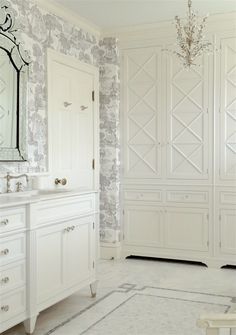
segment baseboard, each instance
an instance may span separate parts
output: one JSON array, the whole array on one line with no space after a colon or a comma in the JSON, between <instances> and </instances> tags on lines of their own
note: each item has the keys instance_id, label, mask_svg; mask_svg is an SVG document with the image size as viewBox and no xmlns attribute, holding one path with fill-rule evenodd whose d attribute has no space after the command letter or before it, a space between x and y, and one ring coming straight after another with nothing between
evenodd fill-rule
<instances>
[{"instance_id":1,"label":"baseboard","mask_svg":"<svg viewBox=\"0 0 236 335\"><path fill-rule=\"evenodd\" d=\"M121 257L121 245L119 242L115 243L110 243L100 242L100 258L103 259L107 260L116 259L120 259Z\"/></svg>"}]
</instances>

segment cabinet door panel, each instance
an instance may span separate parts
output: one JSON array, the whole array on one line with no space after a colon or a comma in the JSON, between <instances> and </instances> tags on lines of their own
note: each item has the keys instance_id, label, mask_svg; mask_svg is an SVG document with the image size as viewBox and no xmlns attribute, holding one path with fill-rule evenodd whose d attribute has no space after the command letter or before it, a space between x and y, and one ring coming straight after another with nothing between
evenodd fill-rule
<instances>
[{"instance_id":1,"label":"cabinet door panel","mask_svg":"<svg viewBox=\"0 0 236 335\"><path fill-rule=\"evenodd\" d=\"M177 58L169 56L167 70L167 94L166 98L167 104L167 178L182 179L208 179L208 167L209 163L208 150L209 143L208 104L208 97L209 93L208 84L208 63L207 58L200 58L199 62L199 66L189 70L184 69Z\"/></svg>"},{"instance_id":2,"label":"cabinet door panel","mask_svg":"<svg viewBox=\"0 0 236 335\"><path fill-rule=\"evenodd\" d=\"M127 206L125 210L125 243L140 246L138 245L147 246L162 246L162 217L161 210L157 208L149 206Z\"/></svg>"},{"instance_id":3,"label":"cabinet door panel","mask_svg":"<svg viewBox=\"0 0 236 335\"><path fill-rule=\"evenodd\" d=\"M63 265L62 261L63 249L63 231L64 227L63 223L58 225L40 230L37 233L37 271L37 299L38 303L39 303L52 297L63 287Z\"/></svg>"},{"instance_id":4,"label":"cabinet door panel","mask_svg":"<svg viewBox=\"0 0 236 335\"><path fill-rule=\"evenodd\" d=\"M225 254L227 254L236 255L236 211L234 210L222 210L221 213L220 229L221 247L221 252Z\"/></svg>"},{"instance_id":5,"label":"cabinet door panel","mask_svg":"<svg viewBox=\"0 0 236 335\"><path fill-rule=\"evenodd\" d=\"M69 222L69 226L74 229L64 234L64 278L66 286L74 285L88 278L91 274L93 267L94 258L93 254L94 234L93 223L93 217L84 218L72 221Z\"/></svg>"},{"instance_id":6,"label":"cabinet door panel","mask_svg":"<svg viewBox=\"0 0 236 335\"><path fill-rule=\"evenodd\" d=\"M165 221L165 247L177 249L181 250L200 251L208 251L208 214L207 210L195 209L176 208L176 209L169 208L166 210Z\"/></svg>"},{"instance_id":7,"label":"cabinet door panel","mask_svg":"<svg viewBox=\"0 0 236 335\"><path fill-rule=\"evenodd\" d=\"M160 48L150 48L131 49L125 52L124 57L124 120L125 176L132 178L145 178L160 177L161 173L161 151L160 147L161 133L161 91L161 52Z\"/></svg>"},{"instance_id":8,"label":"cabinet door panel","mask_svg":"<svg viewBox=\"0 0 236 335\"><path fill-rule=\"evenodd\" d=\"M221 81L220 79L221 95L220 93L221 99L220 108L221 114L220 127L221 151L220 160L221 164L220 175L221 179L230 179L235 181L236 177L236 37L228 38L223 40L221 44Z\"/></svg>"}]
</instances>

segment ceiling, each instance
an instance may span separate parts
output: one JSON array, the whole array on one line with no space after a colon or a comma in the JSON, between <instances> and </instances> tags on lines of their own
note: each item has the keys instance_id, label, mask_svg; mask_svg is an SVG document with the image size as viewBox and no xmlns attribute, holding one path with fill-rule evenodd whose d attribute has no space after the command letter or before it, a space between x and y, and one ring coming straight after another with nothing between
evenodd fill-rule
<instances>
[{"instance_id":1,"label":"ceiling","mask_svg":"<svg viewBox=\"0 0 236 335\"><path fill-rule=\"evenodd\" d=\"M161 21L170 20L176 15L185 16L187 5L187 0L106 0L55 0L53 1L71 10L81 17L83 17L103 30L118 28L129 26L144 24L156 23ZM234 11L236 12L236 0L193 0L193 6L201 15L208 14L228 13Z\"/></svg>"}]
</instances>

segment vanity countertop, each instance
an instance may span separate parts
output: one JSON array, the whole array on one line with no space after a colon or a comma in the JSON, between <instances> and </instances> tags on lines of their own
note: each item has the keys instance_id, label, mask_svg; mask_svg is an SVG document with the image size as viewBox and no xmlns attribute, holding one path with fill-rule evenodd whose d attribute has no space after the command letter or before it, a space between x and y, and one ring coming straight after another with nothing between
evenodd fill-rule
<instances>
[{"instance_id":1,"label":"vanity countertop","mask_svg":"<svg viewBox=\"0 0 236 335\"><path fill-rule=\"evenodd\" d=\"M79 189L75 189L71 190L67 189L49 189L47 190L37 190L15 193L7 194L1 194L0 197L0 208L10 207L23 205L31 203L34 203L42 201L46 201L55 199L82 195L94 193L98 193L98 191L97 190Z\"/></svg>"}]
</instances>

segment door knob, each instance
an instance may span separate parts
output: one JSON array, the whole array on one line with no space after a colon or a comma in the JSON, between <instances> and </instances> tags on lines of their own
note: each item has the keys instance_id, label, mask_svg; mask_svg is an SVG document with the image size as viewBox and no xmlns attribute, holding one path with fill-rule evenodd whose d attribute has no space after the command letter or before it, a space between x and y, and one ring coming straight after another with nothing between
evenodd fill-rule
<instances>
[{"instance_id":1,"label":"door knob","mask_svg":"<svg viewBox=\"0 0 236 335\"><path fill-rule=\"evenodd\" d=\"M67 179L65 178L61 178L63 179L56 178L55 180L55 184L58 185L59 184L63 185L63 186L67 184Z\"/></svg>"}]
</instances>

